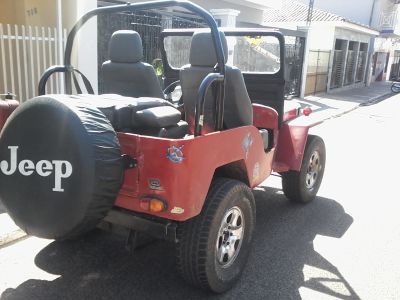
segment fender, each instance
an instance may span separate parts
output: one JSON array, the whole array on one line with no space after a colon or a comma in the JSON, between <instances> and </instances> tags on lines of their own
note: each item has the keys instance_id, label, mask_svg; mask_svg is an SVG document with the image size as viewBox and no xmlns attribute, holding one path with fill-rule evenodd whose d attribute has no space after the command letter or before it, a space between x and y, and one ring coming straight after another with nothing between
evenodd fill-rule
<instances>
[{"instance_id":1,"label":"fender","mask_svg":"<svg viewBox=\"0 0 400 300\"><path fill-rule=\"evenodd\" d=\"M284 122L279 132L278 145L275 153L275 157L273 165L273 171L277 172L300 171L304 153L305 147L307 141L309 129L323 122L323 120L316 118L315 115L307 116L303 115L288 122Z\"/></svg>"},{"instance_id":2,"label":"fender","mask_svg":"<svg viewBox=\"0 0 400 300\"><path fill-rule=\"evenodd\" d=\"M19 106L19 102L15 100L0 100L0 131L4 126L8 118L15 109Z\"/></svg>"}]
</instances>

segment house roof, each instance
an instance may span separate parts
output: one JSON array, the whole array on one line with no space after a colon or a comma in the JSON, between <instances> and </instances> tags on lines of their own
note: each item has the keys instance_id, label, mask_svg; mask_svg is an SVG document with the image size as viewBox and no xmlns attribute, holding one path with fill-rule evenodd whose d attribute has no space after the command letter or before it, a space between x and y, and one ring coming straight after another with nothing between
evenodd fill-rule
<instances>
[{"instance_id":1,"label":"house roof","mask_svg":"<svg viewBox=\"0 0 400 300\"><path fill-rule=\"evenodd\" d=\"M298 2L294 0L283 0L281 9L268 9L264 10L264 25L267 25L268 23L285 22L306 22L308 15L308 5ZM343 17L317 8L313 8L313 11L311 21L314 22L322 21L326 22L328 21L335 22L339 21L343 22L347 22L359 25L365 27L369 28L369 26L353 21L346 19Z\"/></svg>"}]
</instances>

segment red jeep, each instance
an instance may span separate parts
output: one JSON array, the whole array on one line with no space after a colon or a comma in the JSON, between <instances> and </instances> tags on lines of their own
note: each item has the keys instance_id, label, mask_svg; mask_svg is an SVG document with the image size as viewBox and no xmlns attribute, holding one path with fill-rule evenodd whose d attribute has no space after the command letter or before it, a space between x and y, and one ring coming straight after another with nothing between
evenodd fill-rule
<instances>
[{"instance_id":1,"label":"red jeep","mask_svg":"<svg viewBox=\"0 0 400 300\"><path fill-rule=\"evenodd\" d=\"M121 227L129 229L129 241L135 241L137 232L144 232L158 238L170 240L176 244L178 270L189 283L216 292L226 291L239 279L247 260L255 226L255 204L252 189L260 184L274 171L281 174L284 193L290 200L307 203L315 198L323 176L325 161L325 148L322 139L308 134L309 128L317 123L305 115L299 105L284 100L284 37L278 31L261 29L219 30L214 19L207 11L189 2L177 1L158 1L98 8L83 16L69 35L65 53L65 65L52 67L45 72L39 85L39 96L22 104L9 116L0 136L0 198L17 224L29 234L49 239L66 239L78 236L99 225L110 230ZM109 59L102 67L107 95L72 95L72 82L79 86L71 60L71 53L76 32L91 18L100 14L169 7L184 8L204 19L210 30L167 30L162 33L164 81L168 87L163 94L151 66L140 61L143 55L140 36L134 31L118 31L111 37ZM57 71L66 73L66 95L45 95L46 80ZM1 106L1 124L13 109ZM82 75L88 93L93 91L88 80Z\"/></svg>"}]
</instances>

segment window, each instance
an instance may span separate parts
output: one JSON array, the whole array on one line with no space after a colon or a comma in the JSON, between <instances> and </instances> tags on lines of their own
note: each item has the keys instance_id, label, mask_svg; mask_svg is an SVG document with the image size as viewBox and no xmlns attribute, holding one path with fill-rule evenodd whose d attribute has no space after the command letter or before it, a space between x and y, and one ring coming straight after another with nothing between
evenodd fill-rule
<instances>
[{"instance_id":1,"label":"window","mask_svg":"<svg viewBox=\"0 0 400 300\"><path fill-rule=\"evenodd\" d=\"M238 67L242 72L251 73L267 73L272 74L277 73L280 69L280 49L279 40L273 36L227 36L228 52L228 65L232 65ZM179 69L189 63L189 56L191 37L187 36L169 36L164 39L164 46L166 51L169 64L172 68Z\"/></svg>"}]
</instances>

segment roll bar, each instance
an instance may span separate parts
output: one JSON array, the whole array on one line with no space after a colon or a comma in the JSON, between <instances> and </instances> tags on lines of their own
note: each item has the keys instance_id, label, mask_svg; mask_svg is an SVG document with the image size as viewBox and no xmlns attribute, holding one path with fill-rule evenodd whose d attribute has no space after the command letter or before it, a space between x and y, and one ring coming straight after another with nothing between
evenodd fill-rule
<instances>
[{"instance_id":1,"label":"roll bar","mask_svg":"<svg viewBox=\"0 0 400 300\"><path fill-rule=\"evenodd\" d=\"M72 29L68 36L66 45L64 63L67 67L71 65L71 55L74 41L77 33L84 24L93 17L103 14L125 12L132 12L136 10L140 10L171 7L176 6L184 8L196 14L202 18L211 29L212 38L216 53L220 75L225 75L225 65L223 49L221 39L218 32L218 26L215 20L210 13L201 7L189 1L177 0L158 0L158 1L131 3L97 8L87 13L81 17ZM66 84L67 93L71 93L71 82L69 78Z\"/></svg>"},{"instance_id":2,"label":"roll bar","mask_svg":"<svg viewBox=\"0 0 400 300\"><path fill-rule=\"evenodd\" d=\"M77 33L85 23L95 16L112 13L131 12L138 10L145 10L150 9L171 7L175 6L183 8L201 17L210 28L217 59L218 73L212 73L204 79L200 86L197 101L195 115L195 135L200 135L202 127L202 120L204 112L204 105L206 92L211 83L216 81L219 83L218 88L216 108L217 120L215 130L221 130L223 126L223 120L225 77L225 62L222 43L217 24L215 20L209 12L201 7L189 1L181 0L159 0L148 2L130 3L119 5L101 7L90 11L81 17L69 33L66 44L64 62L64 69L61 65L49 72L62 71L66 72L65 81L66 93L72 94L71 74L73 69L71 63L71 56L75 38Z\"/></svg>"}]
</instances>

